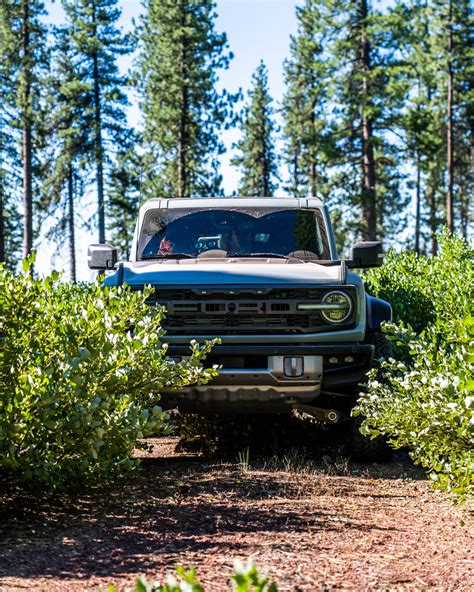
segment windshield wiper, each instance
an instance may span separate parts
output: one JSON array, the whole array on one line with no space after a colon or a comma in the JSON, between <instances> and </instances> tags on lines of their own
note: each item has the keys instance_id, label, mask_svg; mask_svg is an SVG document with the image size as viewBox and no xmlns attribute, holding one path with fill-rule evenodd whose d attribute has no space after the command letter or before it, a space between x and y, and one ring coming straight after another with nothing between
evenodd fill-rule
<instances>
[{"instance_id":1,"label":"windshield wiper","mask_svg":"<svg viewBox=\"0 0 474 592\"><path fill-rule=\"evenodd\" d=\"M188 253L173 253L169 252L171 253L166 253L159 255L144 255L140 258L143 260L153 259L182 259L189 258L194 260L195 256Z\"/></svg>"},{"instance_id":2,"label":"windshield wiper","mask_svg":"<svg viewBox=\"0 0 474 592\"><path fill-rule=\"evenodd\" d=\"M231 256L244 257L260 257L275 258L279 258L288 260L292 258L285 255L276 253L264 252L260 252L256 253L238 253Z\"/></svg>"}]
</instances>

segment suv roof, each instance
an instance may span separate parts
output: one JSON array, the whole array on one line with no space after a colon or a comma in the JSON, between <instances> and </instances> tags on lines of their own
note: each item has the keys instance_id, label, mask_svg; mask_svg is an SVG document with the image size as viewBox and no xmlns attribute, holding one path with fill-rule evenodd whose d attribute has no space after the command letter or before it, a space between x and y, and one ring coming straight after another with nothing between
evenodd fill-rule
<instances>
[{"instance_id":1,"label":"suv roof","mask_svg":"<svg viewBox=\"0 0 474 592\"><path fill-rule=\"evenodd\" d=\"M267 208L272 206L279 207L314 208L319 208L324 206L323 202L319 199L313 198L273 197L224 197L220 198L212 197L194 197L192 198L155 198L148 201L141 207L142 212L156 208L164 209L175 208L212 207L250 207L254 208L263 207Z\"/></svg>"}]
</instances>

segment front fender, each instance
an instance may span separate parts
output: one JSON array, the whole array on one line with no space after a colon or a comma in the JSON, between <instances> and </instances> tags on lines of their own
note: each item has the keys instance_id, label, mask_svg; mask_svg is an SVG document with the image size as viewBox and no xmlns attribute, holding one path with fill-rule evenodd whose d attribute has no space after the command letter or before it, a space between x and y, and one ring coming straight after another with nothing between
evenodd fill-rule
<instances>
[{"instance_id":1,"label":"front fender","mask_svg":"<svg viewBox=\"0 0 474 592\"><path fill-rule=\"evenodd\" d=\"M381 299L366 294L367 327L372 330L376 330L380 329L380 326L383 321L392 321L392 308L389 303Z\"/></svg>"},{"instance_id":2,"label":"front fender","mask_svg":"<svg viewBox=\"0 0 474 592\"><path fill-rule=\"evenodd\" d=\"M119 262L117 266L116 271L112 274L104 278L102 285L104 286L117 287L123 285L124 267L123 262Z\"/></svg>"}]
</instances>

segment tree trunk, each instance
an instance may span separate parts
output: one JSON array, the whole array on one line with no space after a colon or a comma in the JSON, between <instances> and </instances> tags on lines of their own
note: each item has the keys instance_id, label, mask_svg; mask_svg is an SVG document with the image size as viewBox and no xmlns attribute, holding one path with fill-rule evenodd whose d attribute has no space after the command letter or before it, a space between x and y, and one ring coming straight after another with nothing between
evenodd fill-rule
<instances>
[{"instance_id":1,"label":"tree trunk","mask_svg":"<svg viewBox=\"0 0 474 592\"><path fill-rule=\"evenodd\" d=\"M469 199L470 196L469 191L470 191L469 184L467 184L467 188L465 187L462 188L460 208L460 228L461 236L467 239L468 237L469 209L470 200Z\"/></svg>"},{"instance_id":2,"label":"tree trunk","mask_svg":"<svg viewBox=\"0 0 474 592\"><path fill-rule=\"evenodd\" d=\"M99 74L98 56L97 51L94 51L93 56L94 101L95 142L96 173L97 177L98 220L98 227L99 243L105 243L105 213L104 190L104 171L103 173L104 157L102 139L102 124L101 101L101 92ZM92 16L95 36L97 34L96 29L96 6L94 0L92 3Z\"/></svg>"},{"instance_id":3,"label":"tree trunk","mask_svg":"<svg viewBox=\"0 0 474 592\"><path fill-rule=\"evenodd\" d=\"M3 179L1 171L0 173L0 263L5 263L5 223L4 206L3 183Z\"/></svg>"},{"instance_id":4,"label":"tree trunk","mask_svg":"<svg viewBox=\"0 0 474 592\"><path fill-rule=\"evenodd\" d=\"M467 227L469 223L470 207L472 199L472 193L471 193L474 183L474 103L472 100L468 106L467 112L470 129L470 176L471 184L468 183L467 191L465 197L466 212L465 221L465 237L467 234ZM471 77L469 87L472 94L474 91L474 77Z\"/></svg>"},{"instance_id":5,"label":"tree trunk","mask_svg":"<svg viewBox=\"0 0 474 592\"><path fill-rule=\"evenodd\" d=\"M371 103L371 91L367 75L371 70L371 51L370 42L366 34L368 11L367 0L359 0L359 24L361 32L360 45L360 57L362 68L364 73L362 84L362 95L361 99L362 107L362 116L361 120L362 132L362 153L363 169L362 192L362 219L364 227L364 238L367 240L375 240L377 235L376 187L376 183L375 162L373 144L373 124L372 117L366 113L366 109Z\"/></svg>"},{"instance_id":6,"label":"tree trunk","mask_svg":"<svg viewBox=\"0 0 474 592\"><path fill-rule=\"evenodd\" d=\"M470 153L471 175L471 179L474 184L474 104L472 101L469 108L470 134ZM471 88L474 93L474 79L471 84Z\"/></svg>"},{"instance_id":7,"label":"tree trunk","mask_svg":"<svg viewBox=\"0 0 474 592\"><path fill-rule=\"evenodd\" d=\"M454 230L453 190L454 178L453 138L453 75L452 52L453 35L452 26L452 0L449 0L448 35L448 45L447 49L448 55L448 69L447 102L447 189L446 202L447 224L448 229L451 234Z\"/></svg>"},{"instance_id":8,"label":"tree trunk","mask_svg":"<svg viewBox=\"0 0 474 592\"><path fill-rule=\"evenodd\" d=\"M267 144L266 140L265 119L265 112L263 108L262 119L263 123L262 127L260 131L262 143L262 170L261 187L261 191L260 195L263 197L267 197L270 196L269 183L269 164L267 156Z\"/></svg>"},{"instance_id":9,"label":"tree trunk","mask_svg":"<svg viewBox=\"0 0 474 592\"><path fill-rule=\"evenodd\" d=\"M33 232L32 179L32 141L31 118L31 66L29 58L30 48L30 39L29 4L28 0L23 0L22 5L23 30L22 32L23 54L23 82L24 86L22 98L22 141L23 163L23 185L24 207L24 257L29 256L32 250L33 242Z\"/></svg>"},{"instance_id":10,"label":"tree trunk","mask_svg":"<svg viewBox=\"0 0 474 592\"><path fill-rule=\"evenodd\" d=\"M0 164L0 263L5 263L5 256L6 258L5 249L5 201L6 193L5 188L6 184L5 179L5 173ZM0 112L0 141L2 140L3 130L3 120Z\"/></svg>"},{"instance_id":11,"label":"tree trunk","mask_svg":"<svg viewBox=\"0 0 474 592\"><path fill-rule=\"evenodd\" d=\"M315 153L317 148L314 144L314 136L312 135L311 147L310 180L310 187L311 197L315 197L317 193L317 174L316 157ZM316 121L315 112L315 103L313 100L311 107L311 129L313 134L315 130ZM312 78L311 85L314 89L315 82Z\"/></svg>"},{"instance_id":12,"label":"tree trunk","mask_svg":"<svg viewBox=\"0 0 474 592\"><path fill-rule=\"evenodd\" d=\"M415 226L415 251L418 256L420 253L420 237L421 215L421 172L420 153L419 148L417 148L416 177L416 203Z\"/></svg>"},{"instance_id":13,"label":"tree trunk","mask_svg":"<svg viewBox=\"0 0 474 592\"><path fill-rule=\"evenodd\" d=\"M69 252L70 274L70 278L72 282L76 283L76 262L75 247L74 202L74 175L72 165L69 166L67 183L68 187L68 232Z\"/></svg>"},{"instance_id":14,"label":"tree trunk","mask_svg":"<svg viewBox=\"0 0 474 592\"><path fill-rule=\"evenodd\" d=\"M263 153L261 163L262 161L262 169L261 184L259 194L261 197L265 197L269 195L268 186L267 163L267 161L265 153Z\"/></svg>"},{"instance_id":15,"label":"tree trunk","mask_svg":"<svg viewBox=\"0 0 474 592\"><path fill-rule=\"evenodd\" d=\"M437 224L436 213L437 215L436 206L436 193L435 184L432 179L431 186L429 192L429 202L430 216L429 220L430 228L431 252L431 256L436 256L438 248L437 237Z\"/></svg>"},{"instance_id":16,"label":"tree trunk","mask_svg":"<svg viewBox=\"0 0 474 592\"><path fill-rule=\"evenodd\" d=\"M471 126L470 148L471 176L470 175L471 184L468 180L466 191L464 193L463 205L461 215L462 216L461 229L462 235L467 238L470 215L472 215L470 206L472 201L472 189L474 182L474 107L471 103L470 112L470 128Z\"/></svg>"},{"instance_id":17,"label":"tree trunk","mask_svg":"<svg viewBox=\"0 0 474 592\"><path fill-rule=\"evenodd\" d=\"M293 158L293 169L292 173L293 185L293 197L299 197L300 193L299 188L300 183L299 182L299 154L298 149L296 143Z\"/></svg>"},{"instance_id":18,"label":"tree trunk","mask_svg":"<svg viewBox=\"0 0 474 592\"><path fill-rule=\"evenodd\" d=\"M181 85L180 94L180 108L179 139L179 170L178 174L179 190L179 197L189 197L188 187L187 154L187 124L188 102L188 90L187 81L185 81L186 73L186 49L187 41L184 35L181 41L180 62ZM181 13L180 22L181 30L184 30L186 24L185 3L181 2Z\"/></svg>"}]
</instances>

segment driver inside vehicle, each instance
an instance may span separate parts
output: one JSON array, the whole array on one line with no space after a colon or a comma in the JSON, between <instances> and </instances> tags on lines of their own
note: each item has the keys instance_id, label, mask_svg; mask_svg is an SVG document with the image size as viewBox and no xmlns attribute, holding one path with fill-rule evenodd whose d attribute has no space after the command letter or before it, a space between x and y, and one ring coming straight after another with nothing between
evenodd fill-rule
<instances>
[{"instance_id":1,"label":"driver inside vehicle","mask_svg":"<svg viewBox=\"0 0 474 592\"><path fill-rule=\"evenodd\" d=\"M167 255L176 251L176 240L172 232L167 231L163 236L159 233L155 233L148 242L143 251L142 256L149 257L157 256L158 257Z\"/></svg>"},{"instance_id":2,"label":"driver inside vehicle","mask_svg":"<svg viewBox=\"0 0 474 592\"><path fill-rule=\"evenodd\" d=\"M157 253L158 256L165 255L173 252L173 242L170 240L165 236L166 237L163 237L160 243Z\"/></svg>"}]
</instances>

